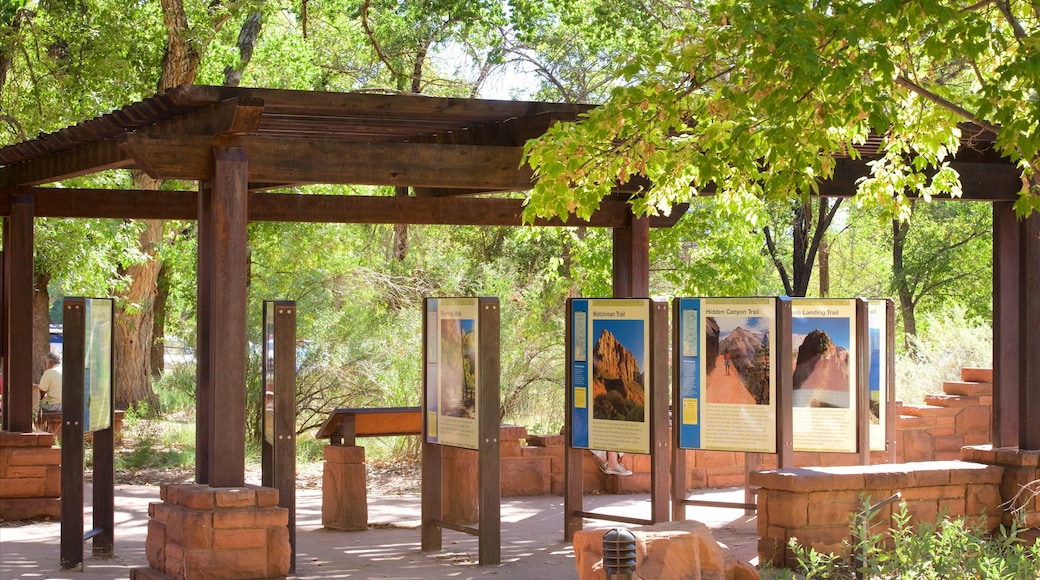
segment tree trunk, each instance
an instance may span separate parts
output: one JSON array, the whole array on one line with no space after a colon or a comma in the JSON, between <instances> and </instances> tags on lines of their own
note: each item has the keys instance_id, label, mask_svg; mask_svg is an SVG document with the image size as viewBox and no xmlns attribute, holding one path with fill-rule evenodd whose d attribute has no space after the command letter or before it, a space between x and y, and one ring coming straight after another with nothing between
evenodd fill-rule
<instances>
[{"instance_id":1,"label":"tree trunk","mask_svg":"<svg viewBox=\"0 0 1040 580\"><path fill-rule=\"evenodd\" d=\"M818 260L819 266L819 295L824 298L829 296L830 277L829 266L829 252L830 254L829 244L824 238L820 243Z\"/></svg>"},{"instance_id":2,"label":"tree trunk","mask_svg":"<svg viewBox=\"0 0 1040 580\"><path fill-rule=\"evenodd\" d=\"M50 322L49 313L50 303L48 285L52 276L48 273L34 272L34 291L32 301L33 318L32 341L32 379L34 383L38 382L45 368L45 355L50 351L49 326Z\"/></svg>"},{"instance_id":3,"label":"tree trunk","mask_svg":"<svg viewBox=\"0 0 1040 580\"><path fill-rule=\"evenodd\" d=\"M152 343L150 355L150 370L152 378L157 378L161 376L164 370L165 348L165 325L167 317L166 306L170 290L171 277L167 265L162 261L157 277L156 293L153 305Z\"/></svg>"},{"instance_id":4,"label":"tree trunk","mask_svg":"<svg viewBox=\"0 0 1040 580\"><path fill-rule=\"evenodd\" d=\"M910 287L907 279L903 260L906 237L910 227L909 221L892 220L893 233L892 254L893 258L892 273L896 293L899 300L904 330L904 345L908 352L912 352L911 337L916 336L915 303L913 297L913 291Z\"/></svg>"},{"instance_id":5,"label":"tree trunk","mask_svg":"<svg viewBox=\"0 0 1040 580\"><path fill-rule=\"evenodd\" d=\"M114 354L119 364L115 365L114 373L115 381L114 393L116 408L124 409L135 403L144 403L156 410L158 399L152 389L150 364L152 347L154 312L158 278L162 263L157 257L157 250L162 239L164 221L158 220L144 220L145 226L138 238L139 247L146 257L143 263L130 266L124 273L131 282L127 290L120 295L120 306L116 311Z\"/></svg>"}]
</instances>

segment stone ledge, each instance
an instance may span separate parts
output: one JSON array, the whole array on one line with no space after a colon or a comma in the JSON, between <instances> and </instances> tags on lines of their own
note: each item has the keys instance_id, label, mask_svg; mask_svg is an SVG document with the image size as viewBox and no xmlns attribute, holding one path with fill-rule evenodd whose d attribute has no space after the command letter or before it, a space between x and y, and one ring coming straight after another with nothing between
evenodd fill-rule
<instances>
[{"instance_id":1,"label":"stone ledge","mask_svg":"<svg viewBox=\"0 0 1040 580\"><path fill-rule=\"evenodd\" d=\"M798 468L790 468L779 470L755 471L750 474L750 485L778 490L799 492L852 490L944 485L969 481L975 483L999 483L1002 476L1002 469L996 466L960 461L932 461L901 464L878 464L867 466L849 466Z\"/></svg>"},{"instance_id":2,"label":"stone ledge","mask_svg":"<svg viewBox=\"0 0 1040 580\"><path fill-rule=\"evenodd\" d=\"M16 432L0 431L0 447L50 447L54 445L56 441L56 437L53 433L43 432L18 433Z\"/></svg>"}]
</instances>

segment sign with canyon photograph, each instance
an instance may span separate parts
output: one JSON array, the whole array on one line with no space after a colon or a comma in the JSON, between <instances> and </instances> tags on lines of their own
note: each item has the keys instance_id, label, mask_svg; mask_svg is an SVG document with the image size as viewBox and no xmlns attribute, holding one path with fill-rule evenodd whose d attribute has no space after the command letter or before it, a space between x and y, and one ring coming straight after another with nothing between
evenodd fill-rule
<instances>
[{"instance_id":1,"label":"sign with canyon photograph","mask_svg":"<svg viewBox=\"0 0 1040 580\"><path fill-rule=\"evenodd\" d=\"M479 443L478 402L479 392L477 381L479 376L478 335L478 298L432 298L426 300L425 325L426 372L425 379L426 387L427 431L427 442L477 450Z\"/></svg>"},{"instance_id":2,"label":"sign with canyon photograph","mask_svg":"<svg viewBox=\"0 0 1040 580\"><path fill-rule=\"evenodd\" d=\"M886 451L886 429L888 389L888 338L889 334L887 312L889 300L868 300L869 324L869 370L870 404L869 431L870 447L871 451Z\"/></svg>"},{"instance_id":3,"label":"sign with canyon photograph","mask_svg":"<svg viewBox=\"0 0 1040 580\"><path fill-rule=\"evenodd\" d=\"M854 373L856 352L856 301L851 299L810 299L792 298L793 390L793 446L795 451L840 452L857 452L856 424L857 416Z\"/></svg>"},{"instance_id":4,"label":"sign with canyon photograph","mask_svg":"<svg viewBox=\"0 0 1040 580\"><path fill-rule=\"evenodd\" d=\"M651 404L648 360L649 338L650 301L645 299L575 299L570 301L571 330L569 360L571 371L572 409L571 407L572 446L578 448L619 451L646 454L650 452L649 410Z\"/></svg>"},{"instance_id":5,"label":"sign with canyon photograph","mask_svg":"<svg viewBox=\"0 0 1040 580\"><path fill-rule=\"evenodd\" d=\"M773 365L775 357L775 298L680 298L675 301L678 344L673 346L679 395L675 408L681 448L776 453L776 376Z\"/></svg>"}]
</instances>

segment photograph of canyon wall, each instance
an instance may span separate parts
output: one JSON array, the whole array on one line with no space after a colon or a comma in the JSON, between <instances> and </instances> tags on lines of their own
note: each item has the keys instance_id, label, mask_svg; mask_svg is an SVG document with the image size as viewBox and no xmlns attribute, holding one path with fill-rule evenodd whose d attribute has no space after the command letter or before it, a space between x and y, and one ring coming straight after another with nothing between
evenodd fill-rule
<instances>
[{"instance_id":1,"label":"photograph of canyon wall","mask_svg":"<svg viewBox=\"0 0 1040 580\"><path fill-rule=\"evenodd\" d=\"M440 323L440 362L439 367L440 415L469 418L475 417L476 391L476 374L475 321L467 319L443 319Z\"/></svg>"},{"instance_id":2,"label":"photograph of canyon wall","mask_svg":"<svg viewBox=\"0 0 1040 580\"><path fill-rule=\"evenodd\" d=\"M849 340L850 332L850 321L846 318L794 318L793 322L794 332L792 344L794 349L793 406L804 407L851 408Z\"/></svg>"},{"instance_id":3,"label":"photograph of canyon wall","mask_svg":"<svg viewBox=\"0 0 1040 580\"><path fill-rule=\"evenodd\" d=\"M593 322L593 336L597 337L592 355L593 361L592 387L593 391L593 418L598 419L625 421L644 421L646 404L644 367L644 322L640 320L598 321Z\"/></svg>"}]
</instances>

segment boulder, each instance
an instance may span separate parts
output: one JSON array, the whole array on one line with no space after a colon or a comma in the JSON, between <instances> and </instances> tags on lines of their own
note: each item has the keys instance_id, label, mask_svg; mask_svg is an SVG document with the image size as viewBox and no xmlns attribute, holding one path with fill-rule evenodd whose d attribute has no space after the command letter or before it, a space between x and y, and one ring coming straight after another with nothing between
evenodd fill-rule
<instances>
[{"instance_id":1,"label":"boulder","mask_svg":"<svg viewBox=\"0 0 1040 580\"><path fill-rule=\"evenodd\" d=\"M732 555L727 547L715 540L709 528L704 523L689 520L678 522L667 522L651 525L627 528L636 538L636 559L635 578L643 580L750 580L760 578L757 570L749 563L740 561ZM607 529L579 530L575 535L573 545L579 580L604 580L606 575L602 565L602 538Z\"/></svg>"}]
</instances>

